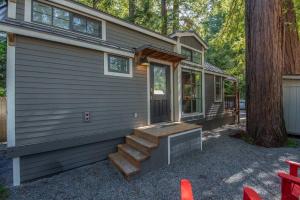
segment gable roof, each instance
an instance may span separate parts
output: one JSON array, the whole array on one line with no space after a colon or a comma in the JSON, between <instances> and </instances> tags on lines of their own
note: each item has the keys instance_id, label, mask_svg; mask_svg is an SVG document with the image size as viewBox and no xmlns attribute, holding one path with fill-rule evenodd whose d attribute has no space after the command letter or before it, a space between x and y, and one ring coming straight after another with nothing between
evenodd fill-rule
<instances>
[{"instance_id":1,"label":"gable roof","mask_svg":"<svg viewBox=\"0 0 300 200\"><path fill-rule=\"evenodd\" d=\"M221 69L220 68L213 65L207 62L206 61L204 66L205 70L217 73L224 74L226 73Z\"/></svg>"},{"instance_id":2,"label":"gable roof","mask_svg":"<svg viewBox=\"0 0 300 200\"><path fill-rule=\"evenodd\" d=\"M170 35L168 36L172 38L173 38L177 36L178 37L186 36L190 36L194 37L203 45L205 49L208 49L208 46L206 42L194 31L190 30L191 31L177 31L173 33Z\"/></svg>"},{"instance_id":3,"label":"gable roof","mask_svg":"<svg viewBox=\"0 0 300 200\"><path fill-rule=\"evenodd\" d=\"M123 26L128 28L142 33L162 40L169 43L174 44L176 44L176 41L169 37L153 31L145 28L141 26L134 24L120 18L111 15L93 8L73 0L49 0L47 1L52 2L60 5L65 6L74 10L76 10L92 16L97 17L106 21Z\"/></svg>"}]
</instances>

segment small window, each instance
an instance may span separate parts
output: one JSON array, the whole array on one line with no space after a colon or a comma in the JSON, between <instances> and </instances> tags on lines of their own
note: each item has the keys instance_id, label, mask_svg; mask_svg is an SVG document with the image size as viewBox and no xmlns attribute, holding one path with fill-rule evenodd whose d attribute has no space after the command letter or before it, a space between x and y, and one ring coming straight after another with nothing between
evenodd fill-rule
<instances>
[{"instance_id":1,"label":"small window","mask_svg":"<svg viewBox=\"0 0 300 200\"><path fill-rule=\"evenodd\" d=\"M154 89L153 93L156 95L166 95L167 89L166 71L166 68L164 67L158 66L154 66Z\"/></svg>"},{"instance_id":2,"label":"small window","mask_svg":"<svg viewBox=\"0 0 300 200\"><path fill-rule=\"evenodd\" d=\"M215 76L215 101L218 102L222 102L222 95L223 97L222 93L223 91L222 84L222 80L221 76Z\"/></svg>"},{"instance_id":3,"label":"small window","mask_svg":"<svg viewBox=\"0 0 300 200\"><path fill-rule=\"evenodd\" d=\"M182 47L181 50L181 54L186 57L188 61L192 61L192 51L188 49Z\"/></svg>"},{"instance_id":4,"label":"small window","mask_svg":"<svg viewBox=\"0 0 300 200\"><path fill-rule=\"evenodd\" d=\"M88 20L87 23L87 33L95 36L99 36L100 30L99 25L100 24L94 21Z\"/></svg>"},{"instance_id":5,"label":"small window","mask_svg":"<svg viewBox=\"0 0 300 200\"><path fill-rule=\"evenodd\" d=\"M37 2L33 2L33 21L38 22L43 24L52 25L52 7L48 5Z\"/></svg>"},{"instance_id":6,"label":"small window","mask_svg":"<svg viewBox=\"0 0 300 200\"><path fill-rule=\"evenodd\" d=\"M61 28L68 29L70 28L70 13L64 10L56 8L54 8L53 11L53 25Z\"/></svg>"},{"instance_id":7,"label":"small window","mask_svg":"<svg viewBox=\"0 0 300 200\"><path fill-rule=\"evenodd\" d=\"M132 59L130 58L116 55L104 53L104 71L106 75L110 75L128 77L132 77Z\"/></svg>"},{"instance_id":8,"label":"small window","mask_svg":"<svg viewBox=\"0 0 300 200\"><path fill-rule=\"evenodd\" d=\"M73 28L74 30L79 32L86 33L86 30L87 22L86 18L78 16L74 16L73 19Z\"/></svg>"},{"instance_id":9,"label":"small window","mask_svg":"<svg viewBox=\"0 0 300 200\"><path fill-rule=\"evenodd\" d=\"M192 59L193 57L193 62L198 64L202 64L202 54L199 52L193 51L193 55Z\"/></svg>"}]
</instances>

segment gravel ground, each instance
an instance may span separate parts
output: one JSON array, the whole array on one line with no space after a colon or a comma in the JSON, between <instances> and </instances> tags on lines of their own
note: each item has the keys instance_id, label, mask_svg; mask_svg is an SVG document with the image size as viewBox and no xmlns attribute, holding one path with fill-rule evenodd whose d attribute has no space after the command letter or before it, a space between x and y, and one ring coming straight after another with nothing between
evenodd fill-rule
<instances>
[{"instance_id":1,"label":"gravel ground","mask_svg":"<svg viewBox=\"0 0 300 200\"><path fill-rule=\"evenodd\" d=\"M10 189L10 199L19 200L25 199L28 200L68 199L77 200L82 199L86 200L93 199L110 199L117 200L128 199L132 200L139 199L148 200L179 199L180 192L179 183L181 178L188 178L192 182L195 199L207 200L212 199L216 200L220 199L229 200L242 199L242 189L245 184L255 188L261 195L265 199L279 199L280 195L280 181L275 173L279 170L288 170L283 160L290 159L300 162L300 148L283 148L269 149L250 145L238 139L232 138L227 135L231 131L219 129L215 130L213 134L208 134L205 139L203 152L194 152L179 159L170 165L147 174L128 182L106 161L73 170L57 175Z\"/></svg>"}]
</instances>

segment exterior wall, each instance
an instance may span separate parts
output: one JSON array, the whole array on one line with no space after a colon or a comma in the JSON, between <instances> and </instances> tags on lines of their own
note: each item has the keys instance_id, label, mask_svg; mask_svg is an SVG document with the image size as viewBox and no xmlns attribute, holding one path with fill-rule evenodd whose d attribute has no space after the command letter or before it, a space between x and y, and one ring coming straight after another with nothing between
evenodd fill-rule
<instances>
[{"instance_id":1,"label":"exterior wall","mask_svg":"<svg viewBox=\"0 0 300 200\"><path fill-rule=\"evenodd\" d=\"M103 60L103 53L85 49L18 36L16 50L16 145L23 145L33 144L96 134L104 134L109 131L128 130L128 134L132 128L145 125L147 121L147 71L146 67L134 67L133 78L129 78L110 76L104 75ZM91 122L87 123L83 122L83 112L91 112ZM134 118L134 112L138 112L138 118Z\"/></svg>"},{"instance_id":2,"label":"exterior wall","mask_svg":"<svg viewBox=\"0 0 300 200\"><path fill-rule=\"evenodd\" d=\"M204 48L200 42L199 44L199 41L192 36L184 36L180 38L180 42L184 44L199 50L202 51L204 50Z\"/></svg>"},{"instance_id":3,"label":"exterior wall","mask_svg":"<svg viewBox=\"0 0 300 200\"><path fill-rule=\"evenodd\" d=\"M211 119L209 118L214 118L223 114L224 112L224 94L223 97L222 102L215 102L214 96L215 92L214 83L214 75L205 73L205 102L206 118Z\"/></svg>"},{"instance_id":4,"label":"exterior wall","mask_svg":"<svg viewBox=\"0 0 300 200\"><path fill-rule=\"evenodd\" d=\"M108 141L86 145L62 150L32 155L21 157L20 162L20 169L21 181L24 182L32 180L52 174L82 166L106 159L108 154L116 151L117 144L123 143L123 139L115 139Z\"/></svg>"},{"instance_id":5,"label":"exterior wall","mask_svg":"<svg viewBox=\"0 0 300 200\"><path fill-rule=\"evenodd\" d=\"M16 7L16 19L19 20L24 21L24 12L25 0L17 0Z\"/></svg>"},{"instance_id":6,"label":"exterior wall","mask_svg":"<svg viewBox=\"0 0 300 200\"><path fill-rule=\"evenodd\" d=\"M171 51L174 51L174 45L155 38L127 28L108 22L106 23L107 37L107 41L118 45L121 46L132 49L132 48L136 48L140 47L144 45L150 45L161 48Z\"/></svg>"}]
</instances>

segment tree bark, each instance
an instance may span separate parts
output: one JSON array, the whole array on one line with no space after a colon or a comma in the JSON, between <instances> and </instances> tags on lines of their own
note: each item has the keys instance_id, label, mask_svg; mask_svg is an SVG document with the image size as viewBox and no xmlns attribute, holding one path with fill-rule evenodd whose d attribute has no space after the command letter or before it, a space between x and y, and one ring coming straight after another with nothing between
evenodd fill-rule
<instances>
[{"instance_id":1,"label":"tree bark","mask_svg":"<svg viewBox=\"0 0 300 200\"><path fill-rule=\"evenodd\" d=\"M93 0L92 3L92 7L95 9L97 9L97 5L99 2L99 0Z\"/></svg>"},{"instance_id":2,"label":"tree bark","mask_svg":"<svg viewBox=\"0 0 300 200\"><path fill-rule=\"evenodd\" d=\"M163 35L167 35L167 22L168 24L167 15L167 5L166 0L161 0L161 11L162 21L161 32Z\"/></svg>"},{"instance_id":3,"label":"tree bark","mask_svg":"<svg viewBox=\"0 0 300 200\"><path fill-rule=\"evenodd\" d=\"M173 3L173 32L177 32L175 31L179 30L179 0L174 0Z\"/></svg>"},{"instance_id":4,"label":"tree bark","mask_svg":"<svg viewBox=\"0 0 300 200\"><path fill-rule=\"evenodd\" d=\"M297 27L297 20L296 13L294 8L294 4L293 0L284 0L284 69L283 74L285 75L300 74L300 44L298 32Z\"/></svg>"},{"instance_id":5,"label":"tree bark","mask_svg":"<svg viewBox=\"0 0 300 200\"><path fill-rule=\"evenodd\" d=\"M283 116L282 94L282 90L283 54L283 24L282 20L283 16L281 0L246 0L246 82L247 92L246 96L247 108L247 132L255 144L267 147L278 147L285 144L287 137Z\"/></svg>"},{"instance_id":6,"label":"tree bark","mask_svg":"<svg viewBox=\"0 0 300 200\"><path fill-rule=\"evenodd\" d=\"M136 0L129 0L129 21L133 23L135 23L136 11Z\"/></svg>"}]
</instances>

